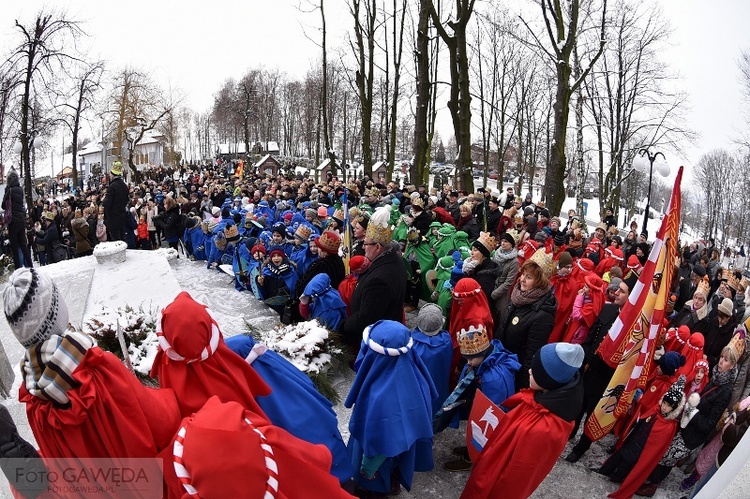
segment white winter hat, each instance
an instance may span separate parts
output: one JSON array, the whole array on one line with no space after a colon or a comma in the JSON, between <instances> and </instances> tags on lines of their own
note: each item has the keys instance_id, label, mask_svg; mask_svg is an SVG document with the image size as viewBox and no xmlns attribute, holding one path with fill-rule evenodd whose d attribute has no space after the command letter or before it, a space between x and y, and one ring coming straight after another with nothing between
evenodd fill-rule
<instances>
[{"instance_id":1,"label":"white winter hat","mask_svg":"<svg viewBox=\"0 0 750 499\"><path fill-rule=\"evenodd\" d=\"M45 341L53 334L62 335L68 327L68 310L52 279L33 268L22 268L16 270L10 277L7 285L3 293L3 301L5 314L12 331L21 344L26 348Z\"/></svg>"}]
</instances>

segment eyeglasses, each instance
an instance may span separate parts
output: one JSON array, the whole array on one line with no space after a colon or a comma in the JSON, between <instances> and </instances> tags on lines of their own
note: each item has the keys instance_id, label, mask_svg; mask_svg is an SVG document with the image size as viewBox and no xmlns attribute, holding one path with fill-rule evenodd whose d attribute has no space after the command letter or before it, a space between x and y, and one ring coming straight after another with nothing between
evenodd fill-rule
<instances>
[{"instance_id":1,"label":"eyeglasses","mask_svg":"<svg viewBox=\"0 0 750 499\"><path fill-rule=\"evenodd\" d=\"M372 243L362 243L362 246L371 246L379 244L380 243L374 242L370 242Z\"/></svg>"}]
</instances>

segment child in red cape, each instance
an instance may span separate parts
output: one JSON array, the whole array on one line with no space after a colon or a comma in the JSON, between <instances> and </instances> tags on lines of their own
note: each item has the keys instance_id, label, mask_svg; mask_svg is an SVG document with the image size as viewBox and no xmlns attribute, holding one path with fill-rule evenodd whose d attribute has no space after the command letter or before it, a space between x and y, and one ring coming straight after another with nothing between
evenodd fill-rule
<instances>
[{"instance_id":1,"label":"child in red cape","mask_svg":"<svg viewBox=\"0 0 750 499\"><path fill-rule=\"evenodd\" d=\"M578 344L582 344L586 338L587 333L599 315L604 304L605 298L606 287L600 276L591 273L583 278L585 283L577 292L572 311L570 315L570 320L563 337L563 341Z\"/></svg>"},{"instance_id":2,"label":"child in red cape","mask_svg":"<svg viewBox=\"0 0 750 499\"><path fill-rule=\"evenodd\" d=\"M647 409L628 436L623 446L607 459L598 472L609 477L612 482L621 482L620 488L607 496L614 499L626 499L631 497L654 469L668 448L678 429L678 424L685 402L684 390L685 376L683 375L670 387L659 401Z\"/></svg>"},{"instance_id":3,"label":"child in red cape","mask_svg":"<svg viewBox=\"0 0 750 499\"><path fill-rule=\"evenodd\" d=\"M33 268L20 268L11 275L3 294L4 311L12 332L26 349L21 365L21 383L18 400L26 404L27 418L44 458L78 457L154 457L167 446L179 423L179 411L173 390L146 388L122 363L115 355L100 349L88 335L69 329L67 307L54 282L46 275Z\"/></svg>"},{"instance_id":4,"label":"child in red cape","mask_svg":"<svg viewBox=\"0 0 750 499\"><path fill-rule=\"evenodd\" d=\"M265 417L264 413L254 398L270 394L270 388L252 367L227 347L217 323L206 306L195 301L188 293L183 291L163 310L158 330L159 348L151 372L152 377L158 377L161 387L174 389L182 417L187 417L198 411L212 395L217 395L222 402L236 401L246 408Z\"/></svg>"},{"instance_id":5,"label":"child in red cape","mask_svg":"<svg viewBox=\"0 0 750 499\"><path fill-rule=\"evenodd\" d=\"M583 388L579 371L584 358L584 352L581 346L567 343L554 343L543 346L534 356L530 371L530 388L523 389L504 402L502 407L509 409L477 460L461 497L467 499L498 497L508 499L529 497L552 469L565 447L576 417L583 405Z\"/></svg>"},{"instance_id":6,"label":"child in red cape","mask_svg":"<svg viewBox=\"0 0 750 499\"><path fill-rule=\"evenodd\" d=\"M282 429L272 425L263 417L234 402L223 403L215 396L210 398L198 412L183 420L170 448L164 452L164 475L169 498L192 497L294 498L299 497L324 499L352 497L341 488L337 479L329 473L332 457L324 445L314 445L297 438Z\"/></svg>"}]
</instances>

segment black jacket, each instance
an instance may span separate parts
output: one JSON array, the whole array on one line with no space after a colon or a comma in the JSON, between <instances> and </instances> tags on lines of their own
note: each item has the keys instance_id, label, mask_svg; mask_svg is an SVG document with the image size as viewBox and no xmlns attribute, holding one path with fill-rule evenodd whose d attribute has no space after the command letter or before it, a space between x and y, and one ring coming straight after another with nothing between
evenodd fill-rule
<instances>
[{"instance_id":1,"label":"black jacket","mask_svg":"<svg viewBox=\"0 0 750 499\"><path fill-rule=\"evenodd\" d=\"M402 322L404 315L404 301L406 289L407 275L405 266L401 255L396 249L391 249L373 261L365 273L360 276L351 298L351 314L343 324L341 328L345 343L353 347L354 351L358 351L362 338L364 328L382 319L391 320Z\"/></svg>"},{"instance_id":2,"label":"black jacket","mask_svg":"<svg viewBox=\"0 0 750 499\"><path fill-rule=\"evenodd\" d=\"M493 260L489 258L485 258L471 273L466 275L477 281L481 287L489 303L492 303L492 292L495 287L495 282L499 272L498 264Z\"/></svg>"},{"instance_id":3,"label":"black jacket","mask_svg":"<svg viewBox=\"0 0 750 499\"><path fill-rule=\"evenodd\" d=\"M330 279L332 288L337 290L339 285L346 275L343 261L338 254L330 254L324 258L318 258L312 263L296 283L294 294L294 298L299 298L303 293L305 288L312 278L319 274L327 274Z\"/></svg>"},{"instance_id":4,"label":"black jacket","mask_svg":"<svg viewBox=\"0 0 750 499\"><path fill-rule=\"evenodd\" d=\"M697 407L698 412L681 432L682 436L687 447L692 450L702 445L713 432L731 398L733 384L730 382L717 386L712 379L700 393L701 399Z\"/></svg>"},{"instance_id":5,"label":"black jacket","mask_svg":"<svg viewBox=\"0 0 750 499\"><path fill-rule=\"evenodd\" d=\"M516 375L516 390L529 387L529 371L534 354L547 343L550 334L554 326L554 322L557 306L557 302L552 289L546 294L532 304L516 307L511 300L506 313L504 323L499 325L495 337L501 340L506 349L518 355L519 362L523 365Z\"/></svg>"},{"instance_id":6,"label":"black jacket","mask_svg":"<svg viewBox=\"0 0 750 499\"><path fill-rule=\"evenodd\" d=\"M24 206L24 200L23 189L20 187L19 178L15 171L12 171L8 173L6 187L2 202L2 209L5 209L7 199L10 198L12 206L12 218L10 224L25 224L26 216L26 212Z\"/></svg>"},{"instance_id":7,"label":"black jacket","mask_svg":"<svg viewBox=\"0 0 750 499\"><path fill-rule=\"evenodd\" d=\"M105 220L108 226L120 227L124 227L126 219L126 210L129 199L129 189L121 177L114 177L108 185L105 197L103 203L105 216Z\"/></svg>"},{"instance_id":8,"label":"black jacket","mask_svg":"<svg viewBox=\"0 0 750 499\"><path fill-rule=\"evenodd\" d=\"M166 211L162 214L154 218L154 222L157 227L163 230L164 235L164 239L168 239L183 236L179 226L180 218L180 210L179 205L175 205L171 209Z\"/></svg>"}]
</instances>

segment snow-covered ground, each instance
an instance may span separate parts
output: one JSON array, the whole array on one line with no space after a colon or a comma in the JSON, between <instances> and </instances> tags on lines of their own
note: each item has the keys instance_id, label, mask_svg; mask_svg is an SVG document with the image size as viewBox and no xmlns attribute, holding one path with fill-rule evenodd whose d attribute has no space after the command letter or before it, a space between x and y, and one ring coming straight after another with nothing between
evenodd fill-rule
<instances>
[{"instance_id":1,"label":"snow-covered ground","mask_svg":"<svg viewBox=\"0 0 750 499\"><path fill-rule=\"evenodd\" d=\"M277 315L249 294L235 291L229 276L219 271L207 270L203 262L193 262L184 258L168 261L161 252L128 251L125 263L99 265L93 257L85 257L48 266L41 269L55 280L70 309L71 323L78 326L103 306L115 310L126 305L131 307L148 306L164 307L182 290L188 291L195 299L208 305L214 312L224 334L230 336L246 332L248 323L261 330L271 329L277 322ZM575 465L561 459L532 497L537 498L583 498L604 497L618 487L588 468L600 466L606 457L605 447L612 442L606 439L593 445L591 450ZM435 437L435 455L436 469L432 472L416 474L412 492L402 492L401 496L407 498L458 498L469 474L443 471L443 463L452 459L451 448L464 444L465 425L459 430L447 430ZM6 321L0 321L0 339L12 365L17 366L22 354L22 349L11 333ZM23 436L33 442L23 406L13 398L5 401ZM680 498L679 482L684 476L681 471L675 469L654 497L661 498ZM353 373L349 371L335 375L335 386L344 401L353 379ZM351 411L339 404L336 409L342 434L348 440L348 424ZM0 497L11 497L7 487L0 484ZM747 493L729 494L721 497L747 497ZM410 326L415 318L413 313L406 316ZM18 375L12 393L17 395ZM571 442L562 457L567 455Z\"/></svg>"}]
</instances>

